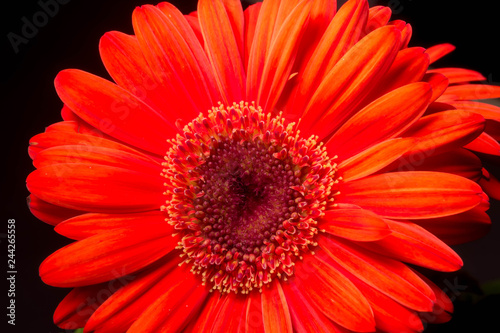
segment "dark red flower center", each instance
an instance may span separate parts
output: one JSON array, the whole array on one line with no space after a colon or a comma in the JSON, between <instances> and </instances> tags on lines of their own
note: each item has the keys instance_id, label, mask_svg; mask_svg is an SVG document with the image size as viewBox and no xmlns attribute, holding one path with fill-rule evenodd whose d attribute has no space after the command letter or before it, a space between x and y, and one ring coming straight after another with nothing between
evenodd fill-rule
<instances>
[{"instance_id":1,"label":"dark red flower center","mask_svg":"<svg viewBox=\"0 0 500 333\"><path fill-rule=\"evenodd\" d=\"M317 145L314 136L306 140L300 137L294 122L285 126L285 121L281 116L273 117L252 105L241 103L228 107L220 106L209 111L207 116L200 115L182 129L183 134L171 141L172 147L167 154L164 175L168 180L166 184L167 204L164 208L168 221L178 230L181 240L178 247L184 252L186 264L191 264L193 272L201 275L202 281L223 292L238 291L246 293L255 288L259 289L276 277L285 278L292 275L295 262L315 245L314 236L318 231L315 220L332 200L331 188L334 183L335 166L321 145Z\"/></svg>"},{"instance_id":2,"label":"dark red flower center","mask_svg":"<svg viewBox=\"0 0 500 333\"><path fill-rule=\"evenodd\" d=\"M237 252L249 255L259 255L268 243L272 241L276 232L283 229L283 222L291 217L292 213L299 211L297 204L301 199L300 193L291 187L301 184L300 177L294 176L294 166L290 158L280 160L272 156L277 147L273 145L267 145L259 140L251 142L225 138L221 141L217 148L211 150L209 159L195 169L202 178L199 182L199 186L204 195L194 200L195 215L200 221L204 237L210 240L210 244L214 247L218 244L231 253Z\"/></svg>"}]
</instances>

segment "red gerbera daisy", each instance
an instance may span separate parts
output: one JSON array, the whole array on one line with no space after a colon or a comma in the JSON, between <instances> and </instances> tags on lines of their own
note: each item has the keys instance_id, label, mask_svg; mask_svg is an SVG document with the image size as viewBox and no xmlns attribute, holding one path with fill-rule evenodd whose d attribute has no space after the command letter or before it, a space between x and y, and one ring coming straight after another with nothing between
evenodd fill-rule
<instances>
[{"instance_id":1,"label":"red gerbera daisy","mask_svg":"<svg viewBox=\"0 0 500 333\"><path fill-rule=\"evenodd\" d=\"M412 27L403 21L390 21L391 11L388 7L368 7L367 0L350 0L338 10L334 1L319 0L287 1L269 0L243 9L237 0L200 0L197 12L185 16L169 3L137 8L133 14L134 36L109 31L100 42L101 57L115 83L78 70L63 70L54 81L63 104L62 120L31 139L30 154L37 169L27 178L32 214L55 226L56 232L77 241L53 253L40 265L41 280L52 286L74 288L55 310L54 321L62 328L84 327L86 332L372 332L422 332L422 320L447 321L453 304L439 288L407 264L443 271L455 271L463 265L458 255L447 246L481 237L489 228L488 199L480 185L498 197L498 188L477 157L499 156L498 132L499 108L471 100L500 97L500 87L469 84L484 79L478 72L455 68L429 69L429 64L453 49L447 44L430 48L408 47Z\"/></svg>"}]
</instances>

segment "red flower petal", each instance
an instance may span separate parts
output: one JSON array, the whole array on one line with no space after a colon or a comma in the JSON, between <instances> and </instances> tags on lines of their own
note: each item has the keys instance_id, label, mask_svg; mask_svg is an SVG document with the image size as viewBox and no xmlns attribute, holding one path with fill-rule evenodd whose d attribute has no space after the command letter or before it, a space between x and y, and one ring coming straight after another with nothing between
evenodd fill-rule
<instances>
[{"instance_id":1,"label":"red flower petal","mask_svg":"<svg viewBox=\"0 0 500 333\"><path fill-rule=\"evenodd\" d=\"M249 57L252 46L254 40L255 30L257 27L257 22L262 4L261 2L258 2L249 6L244 12L244 39L245 43L244 54L244 68L248 68Z\"/></svg>"},{"instance_id":2,"label":"red flower petal","mask_svg":"<svg viewBox=\"0 0 500 333\"><path fill-rule=\"evenodd\" d=\"M155 176L133 170L116 167L93 164L71 163L67 164L54 164L43 167L31 173L27 179L27 186L31 193L43 200L53 204L72 209L107 213L118 212L122 213L152 210L158 209L164 201L162 179L159 175Z\"/></svg>"},{"instance_id":3,"label":"red flower petal","mask_svg":"<svg viewBox=\"0 0 500 333\"><path fill-rule=\"evenodd\" d=\"M56 205L51 204L45 201L40 199L33 195L28 196L28 205L30 210L33 215L42 221L51 225L56 225L65 220L81 214L86 213L83 211L75 210L61 207Z\"/></svg>"},{"instance_id":4,"label":"red flower petal","mask_svg":"<svg viewBox=\"0 0 500 333\"><path fill-rule=\"evenodd\" d=\"M377 255L356 246L337 239L333 239L329 237L321 236L319 240L320 246L327 255L335 262L330 265L339 266L346 270L368 285L405 306L418 311L427 311L431 310L433 306L434 296L431 289L422 281L405 265L398 261L382 256ZM362 243L365 245L372 243Z\"/></svg>"},{"instance_id":5,"label":"red flower petal","mask_svg":"<svg viewBox=\"0 0 500 333\"><path fill-rule=\"evenodd\" d=\"M447 244L450 245L460 244L478 239L489 232L491 225L491 221L482 204L468 211L455 215L433 219L427 219L412 221L427 230Z\"/></svg>"},{"instance_id":6,"label":"red flower petal","mask_svg":"<svg viewBox=\"0 0 500 333\"><path fill-rule=\"evenodd\" d=\"M418 120L408 131L404 133L404 136L418 138L418 142L407 155L412 156L414 160L423 159L417 155L419 154L424 157L435 154L444 152L459 148L469 143L479 135L484 129L484 118L479 114L458 110L453 110L449 111L445 111L426 116Z\"/></svg>"},{"instance_id":7,"label":"red flower petal","mask_svg":"<svg viewBox=\"0 0 500 333\"><path fill-rule=\"evenodd\" d=\"M77 216L69 219L61 223L56 227L55 231L62 235L71 239L79 240L102 233L103 233L113 230L131 227L137 227L142 226L149 229L150 225L160 223L165 221L165 213L159 211L155 211L127 214L108 214L90 213Z\"/></svg>"},{"instance_id":8,"label":"red flower petal","mask_svg":"<svg viewBox=\"0 0 500 333\"><path fill-rule=\"evenodd\" d=\"M421 80L428 83L432 86L432 93L431 102L437 101L439 97L445 92L449 85L449 79L445 76L443 74L437 73L429 73L423 76L425 77Z\"/></svg>"},{"instance_id":9,"label":"red flower petal","mask_svg":"<svg viewBox=\"0 0 500 333\"><path fill-rule=\"evenodd\" d=\"M385 73L392 63L398 51L401 36L399 30L393 27L383 27L366 36L346 53L343 61L334 66L321 83L305 110L300 125L301 129L307 132L316 134L321 139L337 129L342 123L350 117L361 100L376 84L377 80ZM326 122L330 126L322 126Z\"/></svg>"},{"instance_id":10,"label":"red flower petal","mask_svg":"<svg viewBox=\"0 0 500 333\"><path fill-rule=\"evenodd\" d=\"M59 287L76 287L99 283L120 277L134 272L154 262L174 249L177 244L177 240L171 236L172 228L168 223L164 222L147 229L139 227L115 230L90 237L67 246L55 252L40 265L40 276L46 284Z\"/></svg>"},{"instance_id":11,"label":"red flower petal","mask_svg":"<svg viewBox=\"0 0 500 333\"><path fill-rule=\"evenodd\" d=\"M261 300L262 300L262 312L265 332L293 332L291 319L287 302L282 288L280 282L276 279L269 285L271 286L263 288Z\"/></svg>"},{"instance_id":12,"label":"red flower petal","mask_svg":"<svg viewBox=\"0 0 500 333\"><path fill-rule=\"evenodd\" d=\"M481 99L500 98L500 86L477 84L463 84L461 85L456 85L448 87L445 92L440 98L440 100L474 100Z\"/></svg>"},{"instance_id":13,"label":"red flower petal","mask_svg":"<svg viewBox=\"0 0 500 333\"><path fill-rule=\"evenodd\" d=\"M202 33L198 18L197 16L189 15L184 15L184 18L191 28L196 38L202 47L204 46L204 42ZM170 3L162 2L157 5L157 7L161 9L161 6L165 4L169 4L170 6Z\"/></svg>"},{"instance_id":14,"label":"red flower petal","mask_svg":"<svg viewBox=\"0 0 500 333\"><path fill-rule=\"evenodd\" d=\"M421 160L420 159L406 158L401 159L397 164L387 169L402 171L428 171L441 172L453 174L478 182L481 177L481 172L482 164L480 159L474 154L466 149L460 148L461 149L454 150L441 154L436 154Z\"/></svg>"},{"instance_id":15,"label":"red flower petal","mask_svg":"<svg viewBox=\"0 0 500 333\"><path fill-rule=\"evenodd\" d=\"M201 110L205 111L214 105L219 98L215 88L215 83L208 60L201 47L181 13L175 7L166 5L162 7L163 11L150 5L135 9L133 16L134 32L135 30L141 48L153 71L158 78L164 90L163 94L168 104L163 105L163 110L184 110L181 117L175 112L166 112L185 120L189 120L197 116Z\"/></svg>"},{"instance_id":16,"label":"red flower petal","mask_svg":"<svg viewBox=\"0 0 500 333\"><path fill-rule=\"evenodd\" d=\"M159 296L164 294L174 286L180 286L186 277L192 279L194 278L186 267L177 267L181 260L179 253L174 251L157 261L150 267L134 276L131 276L121 281L122 288L118 290L98 308L90 318L85 326L85 331L110 332L125 332L132 324ZM179 299L172 299L171 302L177 302Z\"/></svg>"},{"instance_id":17,"label":"red flower petal","mask_svg":"<svg viewBox=\"0 0 500 333\"><path fill-rule=\"evenodd\" d=\"M418 275L431 287L434 292L436 296L436 301L432 312L420 313L422 320L429 323L443 323L448 322L451 318L451 314L454 309L453 303L443 290L442 290L431 281L423 275L417 272Z\"/></svg>"},{"instance_id":18,"label":"red flower petal","mask_svg":"<svg viewBox=\"0 0 500 333\"><path fill-rule=\"evenodd\" d=\"M256 100L264 66L264 60L266 59L267 51L271 45L273 33L275 27L276 19L280 6L280 1L265 1L260 8L258 17L253 35L254 35L250 50L247 69L246 90L246 96L248 101Z\"/></svg>"},{"instance_id":19,"label":"red flower petal","mask_svg":"<svg viewBox=\"0 0 500 333\"><path fill-rule=\"evenodd\" d=\"M343 181L350 181L368 176L382 169L408 152L414 145L416 141L412 138L399 138L397 139L392 139L379 143L344 161L338 166L338 174L342 176Z\"/></svg>"},{"instance_id":20,"label":"red flower petal","mask_svg":"<svg viewBox=\"0 0 500 333\"><path fill-rule=\"evenodd\" d=\"M335 15L330 23L318 45L311 56L301 75L301 79L297 87L295 100L291 104L291 113L300 115L324 77L335 65L339 60L359 39L362 32L360 28L365 24L368 13L368 5L366 1L350 1L343 5Z\"/></svg>"},{"instance_id":21,"label":"red flower petal","mask_svg":"<svg viewBox=\"0 0 500 333\"><path fill-rule=\"evenodd\" d=\"M485 103L473 101L452 101L448 103L457 109L461 109L469 112L473 112L477 113L481 115L486 119L492 119L500 122L500 107L493 105Z\"/></svg>"},{"instance_id":22,"label":"red flower petal","mask_svg":"<svg viewBox=\"0 0 500 333\"><path fill-rule=\"evenodd\" d=\"M290 306L290 312L294 330L297 332L307 332L330 333L349 333L350 331L336 324L323 314L323 312L317 308L314 304L309 302L307 298L303 295L303 291L300 289L293 283L283 283L283 290Z\"/></svg>"},{"instance_id":23,"label":"red flower petal","mask_svg":"<svg viewBox=\"0 0 500 333\"><path fill-rule=\"evenodd\" d=\"M226 105L243 100L245 95L245 82L246 78L243 66L243 58L238 45L238 41L240 37L235 36L230 18L222 0L200 0L198 4L198 12L201 28L205 42L205 48L211 63L218 87Z\"/></svg>"},{"instance_id":24,"label":"red flower petal","mask_svg":"<svg viewBox=\"0 0 500 333\"><path fill-rule=\"evenodd\" d=\"M62 329L71 330L77 329L84 326L88 319L101 304L117 290L112 287L115 281L108 281L110 282L100 284L76 288L73 289L59 304L54 313L53 319L55 324Z\"/></svg>"},{"instance_id":25,"label":"red flower petal","mask_svg":"<svg viewBox=\"0 0 500 333\"><path fill-rule=\"evenodd\" d=\"M458 68L439 68L437 69L429 70L428 73L439 73L445 75L449 79L449 83L451 84L469 82L487 80L483 75L476 71L466 69Z\"/></svg>"},{"instance_id":26,"label":"red flower petal","mask_svg":"<svg viewBox=\"0 0 500 333\"><path fill-rule=\"evenodd\" d=\"M178 332L182 331L192 319L196 317L209 293L209 289L202 285L195 276L186 272L186 278L179 284L172 284L170 289L149 305L146 309L127 331L130 333L137 333Z\"/></svg>"},{"instance_id":27,"label":"red flower petal","mask_svg":"<svg viewBox=\"0 0 500 333\"><path fill-rule=\"evenodd\" d=\"M139 170L144 173L154 176L159 174L162 168L160 163L143 154L127 152L120 150L102 147L93 147L78 145L66 145L64 146L58 146L49 148L42 151L33 159L34 166L39 169L45 167L49 167L56 164L66 164L77 163L93 165L97 164L102 165L117 167L133 170Z\"/></svg>"},{"instance_id":28,"label":"red flower petal","mask_svg":"<svg viewBox=\"0 0 500 333\"><path fill-rule=\"evenodd\" d=\"M443 57L451 52L455 50L455 46L445 43L433 46L427 49L427 51L426 51L429 55L431 64Z\"/></svg>"},{"instance_id":29,"label":"red flower petal","mask_svg":"<svg viewBox=\"0 0 500 333\"><path fill-rule=\"evenodd\" d=\"M207 296L207 300L196 320L191 323L186 330L188 332L210 332L216 321L221 309L225 303L226 299L220 292L216 291ZM260 300L260 293L259 296L259 302ZM259 304L260 307L260 301Z\"/></svg>"},{"instance_id":30,"label":"red flower petal","mask_svg":"<svg viewBox=\"0 0 500 333\"><path fill-rule=\"evenodd\" d=\"M247 296L233 293L223 295L222 303L216 319L210 329L212 332L245 332L246 328Z\"/></svg>"},{"instance_id":31,"label":"red flower petal","mask_svg":"<svg viewBox=\"0 0 500 333\"><path fill-rule=\"evenodd\" d=\"M263 70L261 82L258 89L257 104L263 107L264 110L272 111L277 101L289 78L298 50L300 40L304 32L304 27L309 17L310 6L308 2L301 2L296 6L283 23L270 48L268 49Z\"/></svg>"},{"instance_id":32,"label":"red flower petal","mask_svg":"<svg viewBox=\"0 0 500 333\"><path fill-rule=\"evenodd\" d=\"M90 124L115 138L137 147L162 156L167 150L166 138L172 137L176 131L175 127L156 111L146 105L129 92L108 81L88 73L77 70L66 70L60 72L55 81L56 89L61 100L71 108L77 115Z\"/></svg>"},{"instance_id":33,"label":"red flower petal","mask_svg":"<svg viewBox=\"0 0 500 333\"><path fill-rule=\"evenodd\" d=\"M480 203L482 190L477 184L465 178L449 174L433 172L408 171L377 175L347 183L343 183L340 189L340 194L335 198L339 202L356 204L379 215L390 218L415 219L428 218L444 216L460 213L476 206Z\"/></svg>"},{"instance_id":34,"label":"red flower petal","mask_svg":"<svg viewBox=\"0 0 500 333\"><path fill-rule=\"evenodd\" d=\"M245 25L244 18L244 13L242 7L241 1L235 0L223 0L224 6L226 10L233 32L236 42L238 46L239 53L243 60L244 48L244 23Z\"/></svg>"},{"instance_id":35,"label":"red flower petal","mask_svg":"<svg viewBox=\"0 0 500 333\"><path fill-rule=\"evenodd\" d=\"M369 211L361 209L333 209L335 210L326 211L320 219L318 227L330 234L355 241L370 241L379 240L392 233L391 232L384 220L373 213Z\"/></svg>"},{"instance_id":36,"label":"red flower petal","mask_svg":"<svg viewBox=\"0 0 500 333\"><path fill-rule=\"evenodd\" d=\"M428 55L425 53L425 49L418 47L403 49L399 51L393 63L387 72L380 81L374 91L370 95L366 97L362 105L367 104L383 95L403 86L419 81L422 79L428 67L429 63Z\"/></svg>"},{"instance_id":37,"label":"red flower petal","mask_svg":"<svg viewBox=\"0 0 500 333\"><path fill-rule=\"evenodd\" d=\"M349 157L377 143L398 135L414 123L424 112L429 102L430 94L430 86L425 83L413 83L395 90L381 97L370 104L357 113L343 124L341 128L333 134L326 144L326 148L332 156L337 155L343 158Z\"/></svg>"},{"instance_id":38,"label":"red flower petal","mask_svg":"<svg viewBox=\"0 0 500 333\"><path fill-rule=\"evenodd\" d=\"M500 182L494 175L490 174L487 170L483 168L483 176L480 181L479 183L488 195L497 200L500 200Z\"/></svg>"},{"instance_id":39,"label":"red flower petal","mask_svg":"<svg viewBox=\"0 0 500 333\"><path fill-rule=\"evenodd\" d=\"M80 132L81 128L78 123L71 121L66 121L60 123L54 124L48 127L45 133L38 134L31 138L30 143L29 151L31 159L35 159L38 153L42 150L57 146L72 145L80 146L82 150L91 150L95 147L100 147L114 149L136 154L144 155L136 150L129 147L123 144L110 139L106 135L101 132L92 133Z\"/></svg>"},{"instance_id":40,"label":"red flower petal","mask_svg":"<svg viewBox=\"0 0 500 333\"><path fill-rule=\"evenodd\" d=\"M109 74L118 85L131 92L150 106L158 110L164 102L162 95L164 88L156 79L147 62L141 50L136 37L127 35L116 31L112 31L105 34L100 40L99 49L102 60Z\"/></svg>"},{"instance_id":41,"label":"red flower petal","mask_svg":"<svg viewBox=\"0 0 500 333\"><path fill-rule=\"evenodd\" d=\"M376 252L399 260L435 270L442 271L455 271L461 268L463 263L459 256L443 242L429 232L415 224L406 222L398 222L389 220L385 220L392 231L392 234L381 240L367 244L368 248Z\"/></svg>"},{"instance_id":42,"label":"red flower petal","mask_svg":"<svg viewBox=\"0 0 500 333\"><path fill-rule=\"evenodd\" d=\"M416 312L402 305L398 302L392 299L383 293L373 288L345 270L341 268L337 268L347 277L351 280L367 299L374 313L374 317L378 328L387 332L406 332L410 333L421 332L423 329L423 325Z\"/></svg>"},{"instance_id":43,"label":"red flower petal","mask_svg":"<svg viewBox=\"0 0 500 333\"><path fill-rule=\"evenodd\" d=\"M464 148L472 150L478 152L482 153L496 156L500 156L500 143L491 136L483 132L479 136L469 143L464 146Z\"/></svg>"},{"instance_id":44,"label":"red flower petal","mask_svg":"<svg viewBox=\"0 0 500 333\"><path fill-rule=\"evenodd\" d=\"M389 21L392 14L392 10L388 7L384 6L374 6L369 9L369 16L364 30L366 35L367 34L377 29L386 25Z\"/></svg>"},{"instance_id":45,"label":"red flower petal","mask_svg":"<svg viewBox=\"0 0 500 333\"><path fill-rule=\"evenodd\" d=\"M293 284L309 299L311 303L316 304L326 316L338 324L350 330L358 332L370 332L375 330L375 324L372 311L366 299L354 285L354 284L330 265L320 260L315 256L308 256L303 259L300 265L296 265L294 279L289 282Z\"/></svg>"}]
</instances>

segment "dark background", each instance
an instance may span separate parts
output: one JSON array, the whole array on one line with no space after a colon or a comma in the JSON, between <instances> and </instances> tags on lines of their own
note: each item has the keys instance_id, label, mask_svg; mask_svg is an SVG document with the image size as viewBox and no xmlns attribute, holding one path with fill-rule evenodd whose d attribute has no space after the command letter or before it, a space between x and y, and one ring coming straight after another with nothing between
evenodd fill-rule
<instances>
[{"instance_id":1,"label":"dark background","mask_svg":"<svg viewBox=\"0 0 500 333\"><path fill-rule=\"evenodd\" d=\"M33 169L27 153L28 139L52 123L60 121L60 110L62 106L53 87L53 79L60 70L67 68L78 68L108 78L100 59L98 49L99 38L106 31L117 30L132 34L131 13L136 6L147 3L143 0L98 1L94 0L66 0L46 22L24 43L19 45L16 53L7 36L11 32L21 36L25 19L33 23L33 16L42 10L37 0L3 2L1 22L2 66L1 70L2 116L1 126L3 139L1 199L2 207L0 266L5 275L7 256L6 236L8 219L16 219L16 261L18 273L16 283L16 327L7 326L7 332L29 332L58 333L63 331L52 324L52 314L58 303L68 291L44 285L38 277L38 266L48 255L69 242L54 232L50 226L40 222L29 213L26 204L27 192L24 179ZM413 36L410 46L428 47L439 43L450 42L458 49L437 65L464 67L480 71L493 85L500 81L498 37L500 31L495 2L472 1L459 3L455 1L402 0L398 1L369 1L374 5L387 5L394 9L394 18L402 19L412 24ZM465 269L451 274L434 275L434 279L445 286L453 284L456 288L450 288L456 309L454 319L448 324L436 326L430 325L425 332L495 332L486 326L490 324L495 325L499 311L498 295L487 296L480 284L500 278L498 259L500 252L499 202L493 201L491 212L493 223L492 232L482 239L465 245L454 247L464 260ZM196 9L195 1L171 1L185 13ZM8 306L7 287L3 278L0 293L0 309ZM0 317L1 325L6 324L7 319L2 309Z\"/></svg>"}]
</instances>

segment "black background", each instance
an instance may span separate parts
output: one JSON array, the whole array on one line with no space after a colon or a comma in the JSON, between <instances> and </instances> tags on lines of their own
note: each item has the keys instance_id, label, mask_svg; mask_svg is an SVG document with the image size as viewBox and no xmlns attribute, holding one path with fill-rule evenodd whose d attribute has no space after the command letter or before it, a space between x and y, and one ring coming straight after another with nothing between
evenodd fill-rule
<instances>
[{"instance_id":1,"label":"black background","mask_svg":"<svg viewBox=\"0 0 500 333\"><path fill-rule=\"evenodd\" d=\"M45 257L69 241L53 232L51 227L40 222L29 213L26 204L27 192L24 179L33 169L27 153L27 145L30 137L44 131L45 127L60 120L61 104L53 87L53 79L60 70L67 68L78 68L108 78L100 59L98 49L99 38L106 31L117 30L132 34L131 13L136 6L145 4L144 0L97 1L93 0L72 0L59 7L56 14L48 19L25 43L19 45L16 53L8 38L10 32L21 36L25 17L30 23L42 7L34 0L3 2L1 22L2 67L1 86L2 170L2 207L0 269L5 275L7 258L6 235L8 219L16 219L16 261L18 273L16 283L16 327L7 326L7 332L29 332L58 333L63 331L52 324L52 314L57 304L68 291L44 285L38 277L38 267ZM413 36L410 46L428 47L438 43L449 42L457 46L457 50L440 62L439 66L455 66L479 70L493 85L500 81L498 38L500 30L495 2L473 2L405 0L394 1L371 1L372 5L389 5L394 11L394 18L404 20L412 24ZM493 222L492 232L481 240L453 248L464 258L465 267L463 271L433 277L439 282L457 282L466 287L455 290L456 315L449 324L429 327L425 332L494 332L485 325L494 324L499 310L498 296L482 296L479 284L500 278L498 259L500 252L499 202L493 201L491 213ZM0 292L0 325L6 324L7 286L4 279ZM171 1L185 13L196 9L195 1Z\"/></svg>"}]
</instances>

